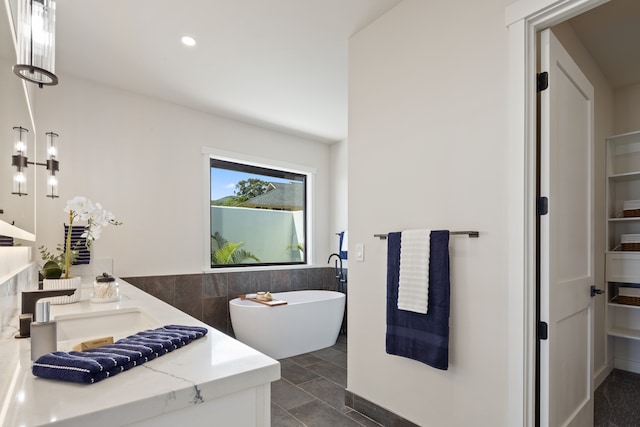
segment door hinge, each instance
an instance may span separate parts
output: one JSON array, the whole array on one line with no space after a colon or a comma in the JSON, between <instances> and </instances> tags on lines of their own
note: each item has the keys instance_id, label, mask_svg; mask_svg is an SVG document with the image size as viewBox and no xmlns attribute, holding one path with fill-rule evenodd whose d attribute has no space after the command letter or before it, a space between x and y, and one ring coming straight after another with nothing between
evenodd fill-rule
<instances>
[{"instance_id":1,"label":"door hinge","mask_svg":"<svg viewBox=\"0 0 640 427\"><path fill-rule=\"evenodd\" d=\"M538 321L537 334L537 338L540 340L547 340L548 338L548 324L545 322L540 321L539 323Z\"/></svg>"},{"instance_id":2,"label":"door hinge","mask_svg":"<svg viewBox=\"0 0 640 427\"><path fill-rule=\"evenodd\" d=\"M541 92L547 89L549 85L549 83L548 72L544 72L537 74L537 92Z\"/></svg>"},{"instance_id":3,"label":"door hinge","mask_svg":"<svg viewBox=\"0 0 640 427\"><path fill-rule=\"evenodd\" d=\"M537 215L541 216L543 215L547 215L548 213L548 198L545 196L543 196L538 198L537 203L537 208L536 206L537 211Z\"/></svg>"}]
</instances>

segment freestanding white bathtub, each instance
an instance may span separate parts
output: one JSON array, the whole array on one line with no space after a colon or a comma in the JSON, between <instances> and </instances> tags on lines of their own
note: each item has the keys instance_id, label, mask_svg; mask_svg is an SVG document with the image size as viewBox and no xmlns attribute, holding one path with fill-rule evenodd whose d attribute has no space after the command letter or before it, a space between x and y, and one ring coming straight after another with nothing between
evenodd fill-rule
<instances>
[{"instance_id":1,"label":"freestanding white bathtub","mask_svg":"<svg viewBox=\"0 0 640 427\"><path fill-rule=\"evenodd\" d=\"M236 339L275 359L282 359L332 346L336 342L343 319L346 296L340 292L317 290L296 291L273 293L275 299L287 301L287 305L269 306L248 300L234 299L229 302L231 320Z\"/></svg>"}]
</instances>

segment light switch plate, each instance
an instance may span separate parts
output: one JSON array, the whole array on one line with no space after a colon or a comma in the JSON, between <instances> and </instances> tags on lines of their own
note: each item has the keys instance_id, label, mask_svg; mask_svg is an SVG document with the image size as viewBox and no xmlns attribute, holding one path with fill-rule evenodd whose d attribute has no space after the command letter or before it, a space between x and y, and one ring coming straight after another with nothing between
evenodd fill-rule
<instances>
[{"instance_id":1,"label":"light switch plate","mask_svg":"<svg viewBox=\"0 0 640 427\"><path fill-rule=\"evenodd\" d=\"M355 258L356 261L360 261L360 262L364 261L364 244L362 243L356 243L355 248L356 255Z\"/></svg>"}]
</instances>

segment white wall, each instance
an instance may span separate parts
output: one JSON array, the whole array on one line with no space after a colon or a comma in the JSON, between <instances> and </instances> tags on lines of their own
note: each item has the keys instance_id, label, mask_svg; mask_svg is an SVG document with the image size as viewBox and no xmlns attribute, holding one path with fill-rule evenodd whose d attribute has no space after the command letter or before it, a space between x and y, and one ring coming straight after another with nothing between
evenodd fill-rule
<instances>
[{"instance_id":1,"label":"white wall","mask_svg":"<svg viewBox=\"0 0 640 427\"><path fill-rule=\"evenodd\" d=\"M507 281L507 151L506 129L507 33L504 23L504 9L511 0L464 1L432 0L406 0L350 40L349 115L349 239L351 249L358 241L365 244L365 262L351 262L349 282L349 317L348 390L422 426L507 426L507 289L520 284ZM451 277L450 370L440 371L414 361L385 354L386 242L373 238L373 234L412 228L427 228L480 231L480 238L451 237Z\"/></svg>"},{"instance_id":2,"label":"white wall","mask_svg":"<svg viewBox=\"0 0 640 427\"><path fill-rule=\"evenodd\" d=\"M640 84L615 89L615 111L614 134L621 134L640 130Z\"/></svg>"},{"instance_id":3,"label":"white wall","mask_svg":"<svg viewBox=\"0 0 640 427\"><path fill-rule=\"evenodd\" d=\"M25 171L27 177L28 195L24 196L12 195L12 179L15 168L11 166L11 157L14 153L14 134L13 127L20 126L28 130L27 135L27 158L33 162L35 138L37 134L31 122L22 81L13 74L12 69L13 62L0 57L0 165L0 208L5 212L0 215L0 219L19 227L31 233L35 233L34 200L34 165L29 165ZM3 15L0 9L0 19L6 19Z\"/></svg>"},{"instance_id":4,"label":"white wall","mask_svg":"<svg viewBox=\"0 0 640 427\"><path fill-rule=\"evenodd\" d=\"M339 251L339 237L335 234L347 230L348 220L348 144L346 140L331 145L331 221L329 247L331 253ZM347 263L345 262L345 268Z\"/></svg>"},{"instance_id":5,"label":"white wall","mask_svg":"<svg viewBox=\"0 0 640 427\"><path fill-rule=\"evenodd\" d=\"M60 135L60 198L55 200L39 198L37 215L38 227L38 243L53 248L63 237L64 208L66 201L77 195L83 195L101 203L125 224L118 227L109 226L93 247L93 259L114 258L114 274L121 276L135 276L196 273L202 271L205 264L204 244L205 213L204 196L205 174L201 147L206 146L315 168L314 233L314 264L322 264L329 251L329 223L330 149L328 145L214 116L133 93L112 88L60 73L60 84L37 92L36 119L41 132L54 131Z\"/></svg>"},{"instance_id":6,"label":"white wall","mask_svg":"<svg viewBox=\"0 0 640 427\"><path fill-rule=\"evenodd\" d=\"M31 233L35 231L34 201L35 197L33 193L34 183L33 165L26 170L30 196L20 196L12 195L12 177L15 169L11 166L11 158L14 149L13 145L14 137L12 128L17 125L29 129L28 147L27 154L29 160L33 162L34 132L25 98L24 88L21 80L13 74L12 69L13 62L5 58L0 58L0 165L0 208L4 213L0 214L0 220L20 228ZM15 239L14 243L22 246L0 248L0 285L7 281L34 261L33 242ZM0 19L5 19L4 13L0 10ZM2 295L9 295L7 292L0 290Z\"/></svg>"},{"instance_id":7,"label":"white wall","mask_svg":"<svg viewBox=\"0 0 640 427\"><path fill-rule=\"evenodd\" d=\"M505 425L507 373L505 359L508 350L505 325L507 288L521 283L506 283L504 245L498 244L505 230L506 190L504 179L507 169L504 155L509 143L502 132L506 118L504 96L506 42L501 21L506 1L449 3L407 0L353 38L350 47L349 223L352 243L363 242L368 246L366 263L353 263L350 274L349 390L423 426ZM384 290L386 245L371 239L371 234L420 227L481 230L478 242L452 240L451 367L446 373L413 362L384 354ZM596 285L604 288L604 139L613 132L613 90L568 23L554 28L560 39L594 85L596 96L596 208ZM606 370L605 300L595 300L596 335L595 372ZM629 97L640 97L640 88L632 95L626 93L615 99L629 111L637 111L638 107ZM459 9L465 9L465 17L458 16Z\"/></svg>"}]
</instances>

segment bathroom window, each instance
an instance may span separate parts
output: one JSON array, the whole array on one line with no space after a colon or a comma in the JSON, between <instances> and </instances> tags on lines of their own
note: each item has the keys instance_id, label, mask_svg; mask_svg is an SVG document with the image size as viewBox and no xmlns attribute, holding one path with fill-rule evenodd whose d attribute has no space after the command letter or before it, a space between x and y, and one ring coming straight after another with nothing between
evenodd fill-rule
<instances>
[{"instance_id":1,"label":"bathroom window","mask_svg":"<svg viewBox=\"0 0 640 427\"><path fill-rule=\"evenodd\" d=\"M211 158L210 163L210 200L211 268L247 266L305 264L307 260L306 252L307 230L306 210L307 198L307 174Z\"/></svg>"}]
</instances>

